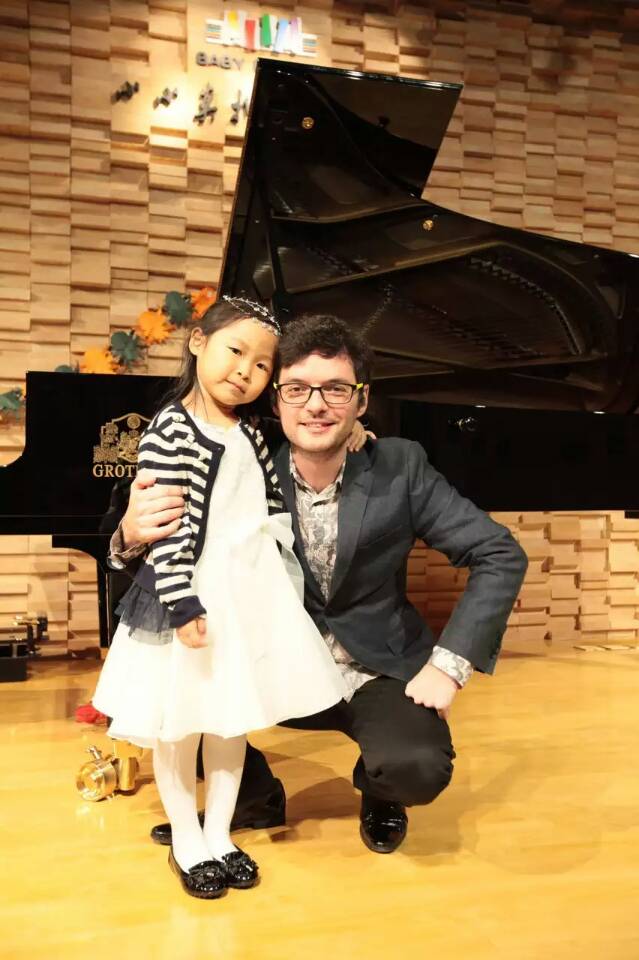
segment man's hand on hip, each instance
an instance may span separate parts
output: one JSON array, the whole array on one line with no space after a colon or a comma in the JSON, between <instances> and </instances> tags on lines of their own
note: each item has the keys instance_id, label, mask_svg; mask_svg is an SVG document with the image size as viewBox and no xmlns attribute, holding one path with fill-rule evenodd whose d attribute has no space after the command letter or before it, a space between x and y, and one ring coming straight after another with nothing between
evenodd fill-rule
<instances>
[{"instance_id":1,"label":"man's hand on hip","mask_svg":"<svg viewBox=\"0 0 639 960\"><path fill-rule=\"evenodd\" d=\"M150 470L141 469L131 485L129 504L121 525L122 532L126 548L136 543L151 543L169 536L178 529L184 508L184 501L181 487L160 485L156 484L156 477Z\"/></svg>"},{"instance_id":2,"label":"man's hand on hip","mask_svg":"<svg viewBox=\"0 0 639 960\"><path fill-rule=\"evenodd\" d=\"M450 708L459 687L455 680L436 667L426 664L414 678L407 684L405 692L416 704L435 709L441 719L446 721L450 712Z\"/></svg>"}]
</instances>

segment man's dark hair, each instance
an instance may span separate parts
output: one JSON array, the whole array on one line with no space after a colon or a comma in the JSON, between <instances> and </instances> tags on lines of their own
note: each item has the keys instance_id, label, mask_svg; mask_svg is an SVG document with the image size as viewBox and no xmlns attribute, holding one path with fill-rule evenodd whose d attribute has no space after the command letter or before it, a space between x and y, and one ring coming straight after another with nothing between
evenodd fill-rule
<instances>
[{"instance_id":1,"label":"man's dark hair","mask_svg":"<svg viewBox=\"0 0 639 960\"><path fill-rule=\"evenodd\" d=\"M350 359L353 365L357 382L369 383L373 361L373 352L363 334L349 326L346 322L331 315L319 315L307 314L294 319L285 327L279 343L275 381L279 378L282 367L289 367L314 353L326 358L331 358L344 355Z\"/></svg>"}]
</instances>

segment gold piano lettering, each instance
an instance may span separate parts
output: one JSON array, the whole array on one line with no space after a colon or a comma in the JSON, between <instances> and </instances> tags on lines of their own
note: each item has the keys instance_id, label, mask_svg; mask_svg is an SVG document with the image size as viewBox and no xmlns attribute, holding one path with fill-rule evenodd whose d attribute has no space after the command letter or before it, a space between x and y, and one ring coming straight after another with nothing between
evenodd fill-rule
<instances>
[{"instance_id":1,"label":"gold piano lettering","mask_svg":"<svg viewBox=\"0 0 639 960\"><path fill-rule=\"evenodd\" d=\"M93 449L93 476L97 478L103 477L120 479L125 477L130 478L135 477L139 440L150 419L137 413L132 412L107 422L100 429L100 441Z\"/></svg>"},{"instance_id":2,"label":"gold piano lettering","mask_svg":"<svg viewBox=\"0 0 639 960\"><path fill-rule=\"evenodd\" d=\"M109 464L95 463L92 472L94 477L100 478L103 477L120 479L125 477L130 478L134 478L136 473L137 467L133 464Z\"/></svg>"}]
</instances>

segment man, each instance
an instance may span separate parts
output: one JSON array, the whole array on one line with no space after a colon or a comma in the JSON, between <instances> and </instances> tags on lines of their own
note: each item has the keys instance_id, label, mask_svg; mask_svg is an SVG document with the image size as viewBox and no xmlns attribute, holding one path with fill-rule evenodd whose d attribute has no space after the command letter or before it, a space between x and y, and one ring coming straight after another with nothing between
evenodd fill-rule
<instances>
[{"instance_id":1,"label":"man","mask_svg":"<svg viewBox=\"0 0 639 960\"><path fill-rule=\"evenodd\" d=\"M279 364L274 381L274 408L287 439L274 458L285 500L292 514L298 552L305 576L305 603L346 681L349 698L322 713L285 723L295 728L339 730L358 743L361 753L353 772L353 784L361 793L361 837L369 849L382 853L393 852L404 839L407 827L406 806L432 802L450 781L454 756L447 719L457 691L465 685L474 670L493 673L506 623L526 570L526 556L509 532L457 493L430 464L420 444L386 437L354 454L346 454L346 443L356 419L367 407L372 352L362 337L336 318L309 315L290 324L281 339ZM405 596L405 561L417 537L446 555L455 566L470 568L468 583L438 641ZM134 482L128 510L114 539L115 554L125 561L147 543L174 531L183 507L179 489L156 487L147 473ZM236 825L266 825L283 821L284 797L261 752L249 748L235 818ZM170 842L170 827L164 823L151 832L157 842Z\"/></svg>"}]
</instances>

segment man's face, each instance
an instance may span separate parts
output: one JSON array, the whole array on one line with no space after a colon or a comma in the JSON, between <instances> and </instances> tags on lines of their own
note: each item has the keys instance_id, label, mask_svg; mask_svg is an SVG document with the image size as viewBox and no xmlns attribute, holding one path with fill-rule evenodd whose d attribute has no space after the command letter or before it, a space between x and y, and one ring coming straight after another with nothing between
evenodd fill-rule
<instances>
[{"instance_id":1,"label":"man's face","mask_svg":"<svg viewBox=\"0 0 639 960\"><path fill-rule=\"evenodd\" d=\"M348 403L336 406L327 404L317 389L303 405L285 404L278 395L276 405L276 410L280 418L283 430L293 447L308 453L325 453L329 456L344 447L356 420L365 410L367 405L368 385L356 392ZM278 379L280 385L291 383L321 386L336 382L351 384L357 383L352 361L344 355L328 358L313 353L291 366L282 368Z\"/></svg>"}]
</instances>

